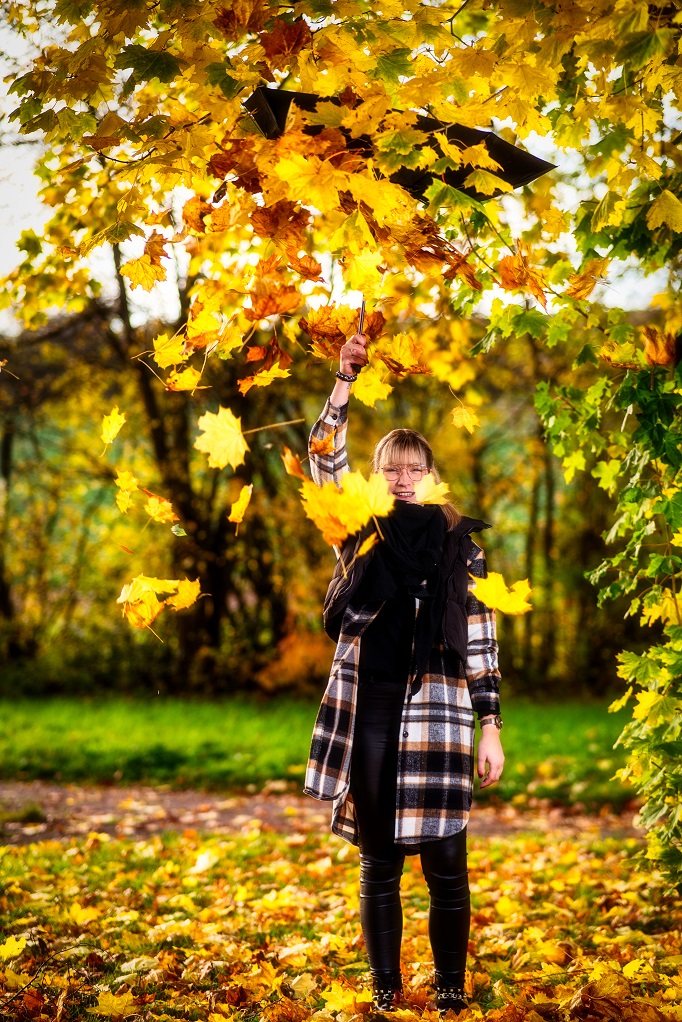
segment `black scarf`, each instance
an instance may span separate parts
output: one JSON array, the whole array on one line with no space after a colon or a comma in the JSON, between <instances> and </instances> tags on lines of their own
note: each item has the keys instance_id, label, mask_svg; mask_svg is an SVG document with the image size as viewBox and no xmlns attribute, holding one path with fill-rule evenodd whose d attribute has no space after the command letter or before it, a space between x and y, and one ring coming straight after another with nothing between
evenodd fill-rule
<instances>
[{"instance_id":1,"label":"black scarf","mask_svg":"<svg viewBox=\"0 0 682 1022\"><path fill-rule=\"evenodd\" d=\"M360 584L355 601L360 604L390 600L405 594L418 597L421 601L415 629L415 685L417 689L431 649L441 628L446 598L446 587L441 568L443 545L446 533L445 517L440 507L433 505L423 505L397 500L390 516L380 522L383 539L377 546Z\"/></svg>"}]
</instances>

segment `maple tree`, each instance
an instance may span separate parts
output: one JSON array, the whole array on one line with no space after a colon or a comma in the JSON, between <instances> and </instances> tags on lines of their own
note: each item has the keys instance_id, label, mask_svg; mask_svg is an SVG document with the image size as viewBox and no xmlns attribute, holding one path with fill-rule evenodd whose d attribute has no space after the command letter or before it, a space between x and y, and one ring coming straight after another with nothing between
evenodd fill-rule
<instances>
[{"instance_id":1,"label":"maple tree","mask_svg":"<svg viewBox=\"0 0 682 1022\"><path fill-rule=\"evenodd\" d=\"M123 0L18 4L5 0L3 11L14 30L39 41L43 23L57 32L13 81L14 120L46 143L37 167L44 202L55 211L41 236L26 231L20 243L24 259L5 282L6 299L26 326L39 326L55 308L81 314L101 291L91 253L111 246L123 323L112 330L123 361L136 355L137 386L149 412L147 426L162 474L163 494L148 494L150 516L167 524L176 513L190 533L182 554L191 580L203 574L200 535L209 531L210 515L196 503L194 446L217 464L241 465L238 401L287 387L294 359L332 359L358 320L348 293L361 292L369 301L370 366L355 385L355 397L370 405L399 389L405 376L424 376L463 395L452 425L476 429L477 374L452 329L487 303L487 331L475 350L482 353L520 333L545 346L564 346L575 361L574 385L540 393L539 409L569 477L586 468L619 502L617 536L627 543L614 562L620 578L605 593L636 592L634 609L648 621L664 621L666 638L632 674L638 693L635 721L623 739L632 745L632 773L651 800L646 818L656 833L649 850L680 876L682 785L675 771L662 776L660 758L680 753L678 572L678 375L673 372L680 321L678 294L682 203L679 199L680 14L675 4L621 0L618 4L485 2L441 3L306 0L285 8L254 0L124 5ZM455 146L445 134L420 128L422 114L470 128L495 124L510 139L549 136L561 168L518 199L480 200L505 188L484 146ZM623 260L647 272L666 266L669 284L640 335L623 311L598 301ZM284 133L265 138L243 104L264 83L321 97L313 111L292 106ZM170 279L179 284L179 320L151 338L133 324L134 296ZM427 170L434 175L420 201L396 180L399 172ZM207 428L192 446L189 409L216 396L222 408L202 414ZM476 198L445 183L445 172L463 167ZM214 603L224 598L219 571L204 573ZM639 558L644 541L663 544L642 568ZM232 446L211 417L224 414ZM626 417L628 433L614 421L616 408ZM231 383L223 405L219 375Z\"/></svg>"}]
</instances>

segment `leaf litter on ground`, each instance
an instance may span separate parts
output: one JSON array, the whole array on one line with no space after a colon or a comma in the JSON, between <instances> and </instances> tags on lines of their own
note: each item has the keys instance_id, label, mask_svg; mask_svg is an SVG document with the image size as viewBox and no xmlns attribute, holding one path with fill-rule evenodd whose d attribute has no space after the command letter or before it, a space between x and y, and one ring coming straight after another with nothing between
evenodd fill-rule
<instances>
[{"instance_id":1,"label":"leaf litter on ground","mask_svg":"<svg viewBox=\"0 0 682 1022\"><path fill-rule=\"evenodd\" d=\"M368 970L358 921L358 852L328 833L268 832L256 824L242 834L203 836L193 829L142 840L117 840L94 831L83 839L0 848L0 928L0 1014L7 1019L134 1019L266 1022L358 1022L371 1013ZM549 833L515 834L500 838L470 837L470 877L473 904L467 992L471 1005L461 1020L485 1017L496 1022L558 1022L619 1019L643 1022L682 1018L682 940L678 898L653 875L635 871L631 857L642 844L637 839ZM434 1020L428 935L428 899L417 856L408 859L402 885L405 920L403 955L405 998L395 1022L418 1018Z\"/></svg>"}]
</instances>

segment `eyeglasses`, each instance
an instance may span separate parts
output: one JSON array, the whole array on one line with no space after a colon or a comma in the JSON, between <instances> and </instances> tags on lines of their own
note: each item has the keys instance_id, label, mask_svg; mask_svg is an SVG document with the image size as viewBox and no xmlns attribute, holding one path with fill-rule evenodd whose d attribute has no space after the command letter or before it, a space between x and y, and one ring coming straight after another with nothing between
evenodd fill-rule
<instances>
[{"instance_id":1,"label":"eyeglasses","mask_svg":"<svg viewBox=\"0 0 682 1022\"><path fill-rule=\"evenodd\" d=\"M388 481L397 481L405 471L411 481L418 481L422 479L424 475L428 474L429 470L426 465L421 465L416 464L412 465L394 466L383 467L381 470Z\"/></svg>"}]
</instances>

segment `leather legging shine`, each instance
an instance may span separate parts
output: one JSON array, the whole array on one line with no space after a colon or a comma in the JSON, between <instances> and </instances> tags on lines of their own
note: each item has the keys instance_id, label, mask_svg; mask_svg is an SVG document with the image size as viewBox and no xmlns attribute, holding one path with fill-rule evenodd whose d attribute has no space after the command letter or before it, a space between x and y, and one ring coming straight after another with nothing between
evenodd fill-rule
<instances>
[{"instance_id":1,"label":"leather legging shine","mask_svg":"<svg viewBox=\"0 0 682 1022\"><path fill-rule=\"evenodd\" d=\"M351 792L354 801L360 836L360 918L371 970L375 974L399 973L403 918L400 894L400 884L406 849L394 842L398 747L405 685L382 675L360 676L351 768ZM430 895L429 934L436 972L449 984L461 986L464 978L470 923L470 901L467 867L466 834L465 830L441 839L424 842L419 846L422 867Z\"/></svg>"}]
</instances>

